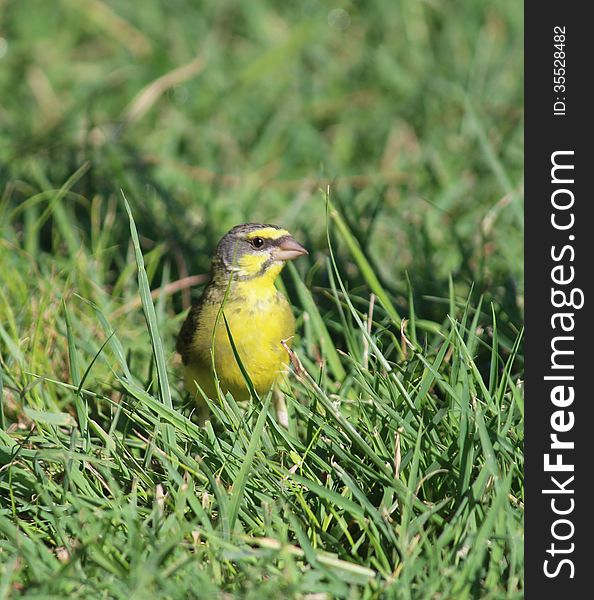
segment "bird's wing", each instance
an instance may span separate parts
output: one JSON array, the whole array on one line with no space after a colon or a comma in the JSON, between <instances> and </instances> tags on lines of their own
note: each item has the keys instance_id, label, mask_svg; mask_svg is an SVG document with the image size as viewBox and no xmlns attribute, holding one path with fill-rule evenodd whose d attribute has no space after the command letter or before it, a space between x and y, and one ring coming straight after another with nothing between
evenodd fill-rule
<instances>
[{"instance_id":1,"label":"bird's wing","mask_svg":"<svg viewBox=\"0 0 594 600\"><path fill-rule=\"evenodd\" d=\"M176 343L176 350L181 355L183 363L188 365L190 351L193 339L198 327L198 323L200 319L200 315L204 300L205 294L204 291L202 295L191 307L178 335Z\"/></svg>"}]
</instances>

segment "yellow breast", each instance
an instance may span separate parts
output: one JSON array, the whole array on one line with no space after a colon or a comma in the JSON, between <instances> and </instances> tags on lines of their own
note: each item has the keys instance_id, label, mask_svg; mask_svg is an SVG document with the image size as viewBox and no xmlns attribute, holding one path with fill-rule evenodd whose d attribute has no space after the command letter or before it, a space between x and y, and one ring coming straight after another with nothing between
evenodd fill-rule
<instances>
[{"instance_id":1,"label":"yellow breast","mask_svg":"<svg viewBox=\"0 0 594 600\"><path fill-rule=\"evenodd\" d=\"M249 376L258 394L265 394L274 384L288 362L288 356L280 342L294 335L295 323L290 306L285 297L272 286L263 286L253 282L241 282L235 285L223 308L231 334L242 364ZM249 395L246 383L234 354L223 318L219 320L213 341L213 331L220 304L207 302L201 309L197 328L191 344L190 355L186 368L186 387L194 394L196 390L195 379L209 397L214 398L212 370L211 347L214 351L215 367L223 392L230 391L237 400L246 399Z\"/></svg>"}]
</instances>

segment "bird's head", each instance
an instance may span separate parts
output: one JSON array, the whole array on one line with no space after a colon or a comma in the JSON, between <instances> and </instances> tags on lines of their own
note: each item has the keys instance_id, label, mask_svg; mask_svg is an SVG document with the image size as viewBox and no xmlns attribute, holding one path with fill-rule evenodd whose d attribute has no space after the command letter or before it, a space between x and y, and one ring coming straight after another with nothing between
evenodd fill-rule
<instances>
[{"instance_id":1,"label":"bird's head","mask_svg":"<svg viewBox=\"0 0 594 600\"><path fill-rule=\"evenodd\" d=\"M273 281L277 277L287 261L292 260L308 253L306 249L293 238L288 231L275 225L249 223L236 226L224 235L216 248L214 268L215 272L224 272L226 277L233 273L236 280L246 280L264 277Z\"/></svg>"}]
</instances>

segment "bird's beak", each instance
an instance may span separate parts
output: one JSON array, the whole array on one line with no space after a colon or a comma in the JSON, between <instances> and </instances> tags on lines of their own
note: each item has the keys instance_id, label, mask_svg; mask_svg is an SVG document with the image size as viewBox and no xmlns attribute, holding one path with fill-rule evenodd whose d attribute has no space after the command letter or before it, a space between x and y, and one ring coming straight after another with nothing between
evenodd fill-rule
<instances>
[{"instance_id":1,"label":"bird's beak","mask_svg":"<svg viewBox=\"0 0 594 600\"><path fill-rule=\"evenodd\" d=\"M302 255L307 255L308 251L304 247L291 237L286 237L281 239L279 245L274 249L272 253L274 260L283 261L293 260Z\"/></svg>"}]
</instances>

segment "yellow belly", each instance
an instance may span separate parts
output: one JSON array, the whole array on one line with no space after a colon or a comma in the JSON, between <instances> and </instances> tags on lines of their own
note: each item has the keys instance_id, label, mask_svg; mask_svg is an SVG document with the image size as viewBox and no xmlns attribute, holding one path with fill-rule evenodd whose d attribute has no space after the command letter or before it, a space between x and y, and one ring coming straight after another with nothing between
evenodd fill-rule
<instances>
[{"instance_id":1,"label":"yellow belly","mask_svg":"<svg viewBox=\"0 0 594 600\"><path fill-rule=\"evenodd\" d=\"M274 384L288 363L288 354L280 343L294 334L295 323L291 309L285 297L274 289L272 293L264 295L238 294L236 299L228 298L223 310L241 362L258 394L265 394ZM231 392L236 400L241 400L249 398L248 388L234 354L224 321L220 318L213 341L212 334L219 306L214 303L202 307L197 329L192 341L190 354L185 373L186 387L192 394L196 394L196 381L210 398L216 398L212 369L211 347L214 348L215 369L223 392Z\"/></svg>"}]
</instances>

